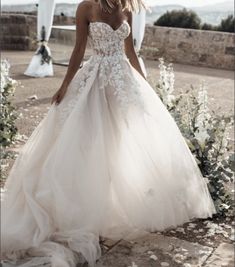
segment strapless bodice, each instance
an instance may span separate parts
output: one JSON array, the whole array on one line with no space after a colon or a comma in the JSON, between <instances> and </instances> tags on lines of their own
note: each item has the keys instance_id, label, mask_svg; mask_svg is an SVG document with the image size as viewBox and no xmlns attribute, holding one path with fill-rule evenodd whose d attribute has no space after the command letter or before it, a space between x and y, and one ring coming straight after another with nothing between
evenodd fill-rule
<instances>
[{"instance_id":1,"label":"strapless bodice","mask_svg":"<svg viewBox=\"0 0 235 267\"><path fill-rule=\"evenodd\" d=\"M124 41L128 36L130 33L130 27L127 21L123 21L121 25L115 30L108 24L103 22L91 22L89 26L89 40L90 44L93 49L95 55L107 56L120 55L124 54Z\"/></svg>"}]
</instances>

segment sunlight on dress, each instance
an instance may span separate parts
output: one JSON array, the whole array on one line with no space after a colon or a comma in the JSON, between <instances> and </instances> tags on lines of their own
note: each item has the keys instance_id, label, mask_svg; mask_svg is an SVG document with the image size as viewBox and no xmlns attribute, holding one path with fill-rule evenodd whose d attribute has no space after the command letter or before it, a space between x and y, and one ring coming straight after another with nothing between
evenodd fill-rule
<instances>
[{"instance_id":1,"label":"sunlight on dress","mask_svg":"<svg viewBox=\"0 0 235 267\"><path fill-rule=\"evenodd\" d=\"M2 205L2 252L10 258L19 258L27 254L32 259L21 266L31 267L39 263L50 261L53 267L75 267L80 260L87 260L90 266L95 266L96 261L101 255L99 236L114 239L130 239L151 231L161 231L170 227L175 227L196 218L210 218L216 211L206 184L188 147L175 122L157 95L147 82L131 65L124 52L124 41L131 31L128 24L125 20L117 30L113 30L108 24L99 22L91 23L89 27L89 39L94 51L93 55L76 74L60 106L52 105L46 116L34 131L22 150L11 171L6 184L6 192Z\"/></svg>"}]
</instances>

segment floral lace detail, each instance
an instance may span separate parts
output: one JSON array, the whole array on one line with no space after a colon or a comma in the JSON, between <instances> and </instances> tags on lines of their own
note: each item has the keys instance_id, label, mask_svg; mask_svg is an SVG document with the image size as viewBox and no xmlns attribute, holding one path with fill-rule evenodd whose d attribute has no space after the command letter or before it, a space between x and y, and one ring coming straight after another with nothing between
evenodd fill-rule
<instances>
[{"instance_id":1,"label":"floral lace detail","mask_svg":"<svg viewBox=\"0 0 235 267\"><path fill-rule=\"evenodd\" d=\"M110 25L102 22L96 22L90 23L89 34L89 40L90 44L93 49L94 53L95 54L103 56L111 56L119 54L120 55L124 54L124 41L128 36L130 32L130 28L128 23L125 20L117 30L113 30Z\"/></svg>"},{"instance_id":2,"label":"floral lace detail","mask_svg":"<svg viewBox=\"0 0 235 267\"><path fill-rule=\"evenodd\" d=\"M64 123L76 105L81 94L87 89L89 90L96 78L99 83L99 90L108 90L111 86L114 90L114 94L120 104L120 109L124 114L124 116L128 109L134 105L143 106L142 96L140 95L139 84L132 75L132 73L127 73L126 69L130 68L129 63L124 51L124 39L128 37L130 30L129 25L125 20L117 30L113 30L110 25L102 22L94 22L90 24L89 31L89 41L95 54L86 62L81 70L79 70L70 85L63 101L58 107L59 114L60 126Z\"/></svg>"},{"instance_id":3,"label":"floral lace detail","mask_svg":"<svg viewBox=\"0 0 235 267\"><path fill-rule=\"evenodd\" d=\"M125 112L131 104L138 105L143 105L142 98L139 92L138 88L139 84L131 77L126 72L123 64L129 64L128 60L125 54L124 47L124 39L126 39L130 33L130 28L128 23L124 21L117 30L113 30L110 25L102 22L95 22L90 24L89 39L92 49L93 47L94 54L93 58L100 61L99 77L101 82L100 89L105 89L106 86L111 85L115 90L115 94L117 99L120 103L120 108ZM125 84L127 83L132 85L126 88Z\"/></svg>"},{"instance_id":4,"label":"floral lace detail","mask_svg":"<svg viewBox=\"0 0 235 267\"><path fill-rule=\"evenodd\" d=\"M115 89L115 94L120 104L120 108L122 109L122 112L126 113L129 108L134 105L141 106L139 105L143 106L143 102L142 99L143 99L140 93L139 86L140 86L133 77L129 77L130 74L127 74L121 63L124 61L121 61L119 57L113 57L111 61L112 70L109 79L111 87L112 85ZM127 88L126 84L130 85Z\"/></svg>"},{"instance_id":5,"label":"floral lace detail","mask_svg":"<svg viewBox=\"0 0 235 267\"><path fill-rule=\"evenodd\" d=\"M86 62L82 69L77 73L70 85L67 94L66 93L65 98L62 102L58 107L59 112L59 116L60 126L65 122L71 112L74 108L78 101L78 99L81 93L92 85L92 83L95 78L98 67L98 65L96 64L91 64L90 60ZM75 77L78 76L79 74L79 77Z\"/></svg>"}]
</instances>

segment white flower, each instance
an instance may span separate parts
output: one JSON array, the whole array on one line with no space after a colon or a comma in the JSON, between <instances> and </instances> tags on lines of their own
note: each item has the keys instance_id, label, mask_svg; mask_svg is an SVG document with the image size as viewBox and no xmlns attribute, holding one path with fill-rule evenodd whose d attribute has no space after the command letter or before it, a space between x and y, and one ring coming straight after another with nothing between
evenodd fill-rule
<instances>
[{"instance_id":1,"label":"white flower","mask_svg":"<svg viewBox=\"0 0 235 267\"><path fill-rule=\"evenodd\" d=\"M182 254L178 253L174 255L174 261L177 261L175 262L180 263L184 261L184 260L188 257Z\"/></svg>"},{"instance_id":2,"label":"white flower","mask_svg":"<svg viewBox=\"0 0 235 267\"><path fill-rule=\"evenodd\" d=\"M206 228L210 228L209 229L206 235L205 236L205 237L209 237L213 236L217 234L221 234L225 237L227 238L229 237L228 233L224 230L222 226L216 224L211 222L206 222L207 226L206 224Z\"/></svg>"},{"instance_id":3,"label":"white flower","mask_svg":"<svg viewBox=\"0 0 235 267\"><path fill-rule=\"evenodd\" d=\"M8 88L8 92L13 95L17 82L9 77L10 64L9 63L7 60L1 60L1 89L0 89L3 94L7 85L10 85L10 88Z\"/></svg>"},{"instance_id":4,"label":"white flower","mask_svg":"<svg viewBox=\"0 0 235 267\"><path fill-rule=\"evenodd\" d=\"M181 233L185 234L185 229L181 227L179 227L175 230L178 232L182 232Z\"/></svg>"},{"instance_id":5,"label":"white flower","mask_svg":"<svg viewBox=\"0 0 235 267\"><path fill-rule=\"evenodd\" d=\"M38 99L37 95L32 95L27 98L30 100L37 100Z\"/></svg>"},{"instance_id":6,"label":"white flower","mask_svg":"<svg viewBox=\"0 0 235 267\"><path fill-rule=\"evenodd\" d=\"M163 267L167 267L171 265L167 262L161 262L161 266Z\"/></svg>"},{"instance_id":7,"label":"white flower","mask_svg":"<svg viewBox=\"0 0 235 267\"><path fill-rule=\"evenodd\" d=\"M151 259L155 261L159 260L158 259L158 257L157 256L153 254L153 255L150 256L150 260Z\"/></svg>"},{"instance_id":8,"label":"white flower","mask_svg":"<svg viewBox=\"0 0 235 267\"><path fill-rule=\"evenodd\" d=\"M206 140L210 138L210 137L205 129L203 130L197 130L194 134L195 138L199 141L198 142L203 149L205 146Z\"/></svg>"},{"instance_id":9,"label":"white flower","mask_svg":"<svg viewBox=\"0 0 235 267\"><path fill-rule=\"evenodd\" d=\"M195 119L195 126L199 127L198 128L198 134L200 135L199 139L201 144L204 145L205 140L209 137L206 135L207 131L207 130L211 129L211 125L210 120L211 117L208 106L208 102L207 89L204 83L203 82L200 86L198 94L198 100L199 108L197 116ZM203 134L203 138L202 136Z\"/></svg>"},{"instance_id":10,"label":"white flower","mask_svg":"<svg viewBox=\"0 0 235 267\"><path fill-rule=\"evenodd\" d=\"M174 90L174 86L175 78L172 64L168 64L170 65L166 66L163 59L161 58L159 59L160 63L159 65L160 73L160 77L158 86L158 90L162 99L163 103L168 106L171 107L173 106L175 99L175 98L172 94Z\"/></svg>"},{"instance_id":11,"label":"white flower","mask_svg":"<svg viewBox=\"0 0 235 267\"><path fill-rule=\"evenodd\" d=\"M228 205L223 203L223 204L220 205L226 209L229 209L231 207Z\"/></svg>"}]
</instances>

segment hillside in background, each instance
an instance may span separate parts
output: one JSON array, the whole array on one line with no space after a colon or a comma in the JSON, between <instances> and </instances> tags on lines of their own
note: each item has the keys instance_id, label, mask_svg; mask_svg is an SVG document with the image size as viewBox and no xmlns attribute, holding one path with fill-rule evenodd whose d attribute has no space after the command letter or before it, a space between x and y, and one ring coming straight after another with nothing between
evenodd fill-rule
<instances>
[{"instance_id":1,"label":"hillside in background","mask_svg":"<svg viewBox=\"0 0 235 267\"><path fill-rule=\"evenodd\" d=\"M211 23L212 24L216 25L220 23L222 19L226 18L229 15L234 14L234 3L231 1L225 1L225 2L209 5L202 7L198 7L193 9L201 18L203 22Z\"/></svg>"},{"instance_id":2,"label":"hillside in background","mask_svg":"<svg viewBox=\"0 0 235 267\"><path fill-rule=\"evenodd\" d=\"M224 1L226 2L216 4L203 6L201 7L195 7L190 9L194 10L198 14L202 21L216 25L220 23L221 19L225 18L229 15L234 13L234 5L232 1ZM168 11L177 10L184 8L183 6L179 5L158 5L152 7L152 13L148 12L147 15L146 23L151 24L159 18L163 14ZM35 4L31 5L24 5L6 6L2 6L2 11L9 12L36 12L37 8ZM76 11L77 4L57 4L55 14L59 15L62 13L68 16L74 16Z\"/></svg>"},{"instance_id":3,"label":"hillside in background","mask_svg":"<svg viewBox=\"0 0 235 267\"><path fill-rule=\"evenodd\" d=\"M37 8L35 4L30 4L28 5L5 5L1 6L1 11L4 12L36 12L37 10Z\"/></svg>"},{"instance_id":4,"label":"hillside in background","mask_svg":"<svg viewBox=\"0 0 235 267\"><path fill-rule=\"evenodd\" d=\"M153 24L160 16L168 11L177 10L184 8L184 6L178 5L166 5L158 6L159 5L151 7L151 12L148 12L146 18L146 23L149 24Z\"/></svg>"},{"instance_id":5,"label":"hillside in background","mask_svg":"<svg viewBox=\"0 0 235 267\"><path fill-rule=\"evenodd\" d=\"M189 8L194 11L198 14L202 21L203 22L209 23L214 25L218 25L221 21L221 20L225 18L229 15L234 13L234 5L232 1L226 1L224 2L211 5L207 5L200 7L195 7ZM152 7L152 13L147 15L147 23L151 24L155 21L162 15L166 12L168 11L177 10L184 8L183 6L177 5L167 5L165 6L156 6Z\"/></svg>"}]
</instances>

